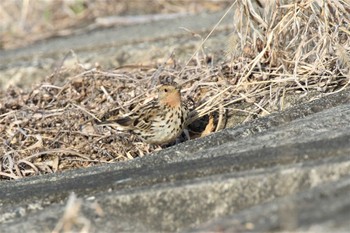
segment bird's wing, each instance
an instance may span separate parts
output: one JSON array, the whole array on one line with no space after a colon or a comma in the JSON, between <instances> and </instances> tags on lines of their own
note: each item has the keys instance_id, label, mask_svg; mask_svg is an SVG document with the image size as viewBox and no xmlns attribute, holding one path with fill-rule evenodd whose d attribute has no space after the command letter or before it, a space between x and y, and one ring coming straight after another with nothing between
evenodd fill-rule
<instances>
[{"instance_id":1,"label":"bird's wing","mask_svg":"<svg viewBox=\"0 0 350 233\"><path fill-rule=\"evenodd\" d=\"M118 115L108 114L105 120L105 121L98 123L100 125L105 125L116 127L121 130L131 130L135 129L146 130L151 128L152 122L155 117L155 115L157 112L157 102L155 101L151 101L144 105L143 105L135 110L126 115L122 116Z\"/></svg>"},{"instance_id":2,"label":"bird's wing","mask_svg":"<svg viewBox=\"0 0 350 233\"><path fill-rule=\"evenodd\" d=\"M150 103L144 106L138 111L133 115L134 119L133 125L134 127L135 128L143 130L147 130L151 128L152 124L159 113L159 107L156 102L150 102Z\"/></svg>"}]
</instances>

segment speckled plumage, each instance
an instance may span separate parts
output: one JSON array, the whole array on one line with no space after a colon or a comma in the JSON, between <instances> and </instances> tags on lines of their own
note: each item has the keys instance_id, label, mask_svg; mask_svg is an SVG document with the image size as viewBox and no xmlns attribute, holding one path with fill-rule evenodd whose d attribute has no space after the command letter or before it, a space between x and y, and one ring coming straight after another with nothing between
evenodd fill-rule
<instances>
[{"instance_id":1,"label":"speckled plumage","mask_svg":"<svg viewBox=\"0 0 350 233\"><path fill-rule=\"evenodd\" d=\"M126 117L117 118L114 122L124 129L130 130L146 142L150 144L164 145L173 142L182 132L188 116L188 109L182 104L180 88L174 84L163 84L158 89L158 98L143 106L133 113Z\"/></svg>"}]
</instances>

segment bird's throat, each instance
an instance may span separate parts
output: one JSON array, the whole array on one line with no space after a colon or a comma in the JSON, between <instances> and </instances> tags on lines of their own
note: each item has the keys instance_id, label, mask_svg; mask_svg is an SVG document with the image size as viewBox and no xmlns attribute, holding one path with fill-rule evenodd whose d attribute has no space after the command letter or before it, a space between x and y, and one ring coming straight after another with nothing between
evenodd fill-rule
<instances>
[{"instance_id":1,"label":"bird's throat","mask_svg":"<svg viewBox=\"0 0 350 233\"><path fill-rule=\"evenodd\" d=\"M181 98L180 93L176 92L174 93L172 93L167 96L164 100L164 104L165 104L171 107L179 107L181 104Z\"/></svg>"}]
</instances>

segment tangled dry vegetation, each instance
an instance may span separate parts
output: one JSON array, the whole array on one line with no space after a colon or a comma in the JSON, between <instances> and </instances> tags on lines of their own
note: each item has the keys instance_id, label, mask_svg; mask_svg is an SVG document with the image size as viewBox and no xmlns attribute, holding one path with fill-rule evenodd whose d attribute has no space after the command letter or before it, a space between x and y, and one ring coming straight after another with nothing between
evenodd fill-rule
<instances>
[{"instance_id":1,"label":"tangled dry vegetation","mask_svg":"<svg viewBox=\"0 0 350 233\"><path fill-rule=\"evenodd\" d=\"M223 118L227 116L222 112L235 115L242 114L241 122L285 108L288 104L287 96L296 96L300 98L311 94L316 97L341 91L349 85L350 79L350 16L350 6L348 1L337 0L327 1L310 0L291 4L266 4L260 7L247 0L233 6L236 7L234 31L229 40L227 59L220 62L209 56L200 48L187 64L177 64L175 57L158 66L128 66L109 71L99 68L85 69L79 64L74 68L61 67L57 70L40 85L28 93L13 87L0 95L0 128L2 143L0 147L0 175L2 179L13 179L45 173L50 173L72 168L83 167L126 160L142 156L159 148L147 145L126 132L119 132L107 127L97 126L96 122L107 114L128 112L132 108L152 97L152 90L161 78L171 77L182 86L183 95L186 100L193 99L193 118L190 125L196 136L222 127ZM201 120L210 113L215 113L207 121ZM198 127L197 123L204 121L206 129ZM214 125L210 120L215 119Z\"/></svg>"}]
</instances>

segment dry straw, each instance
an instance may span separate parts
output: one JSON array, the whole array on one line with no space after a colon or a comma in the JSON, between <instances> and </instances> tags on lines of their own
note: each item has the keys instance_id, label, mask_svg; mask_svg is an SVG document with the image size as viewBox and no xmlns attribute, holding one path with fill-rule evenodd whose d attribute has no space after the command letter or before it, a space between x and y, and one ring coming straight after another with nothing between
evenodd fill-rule
<instances>
[{"instance_id":1,"label":"dry straw","mask_svg":"<svg viewBox=\"0 0 350 233\"><path fill-rule=\"evenodd\" d=\"M95 123L109 114L124 114L153 98L152 81L157 73L157 79L172 78L182 85L183 95L193 110L189 128L197 133L189 132L192 137L200 136L206 125L205 134L215 130L214 121L217 129L222 129L226 116L242 116L236 119L235 124L242 122L283 109L292 104L341 91L349 86L350 42L350 6L348 1L334 0L325 0L293 1L256 1L244 0L233 3L234 16L233 31L228 41L226 58L216 62L215 57L224 57L223 53L210 56L200 56L198 51L186 65L181 65L172 57L158 69L154 67L132 66L106 71L97 68L86 70L81 65L71 69L63 67L52 75L43 83L29 92L24 92L16 87L1 93L0 112L0 128L2 143L0 147L0 178L5 179L17 179L23 177L81 167L126 160L145 155L161 148L148 145L126 132L119 132L107 127L99 127ZM198 123L204 123L204 127L200 128ZM208 126L206 120L211 113Z\"/></svg>"}]
</instances>

